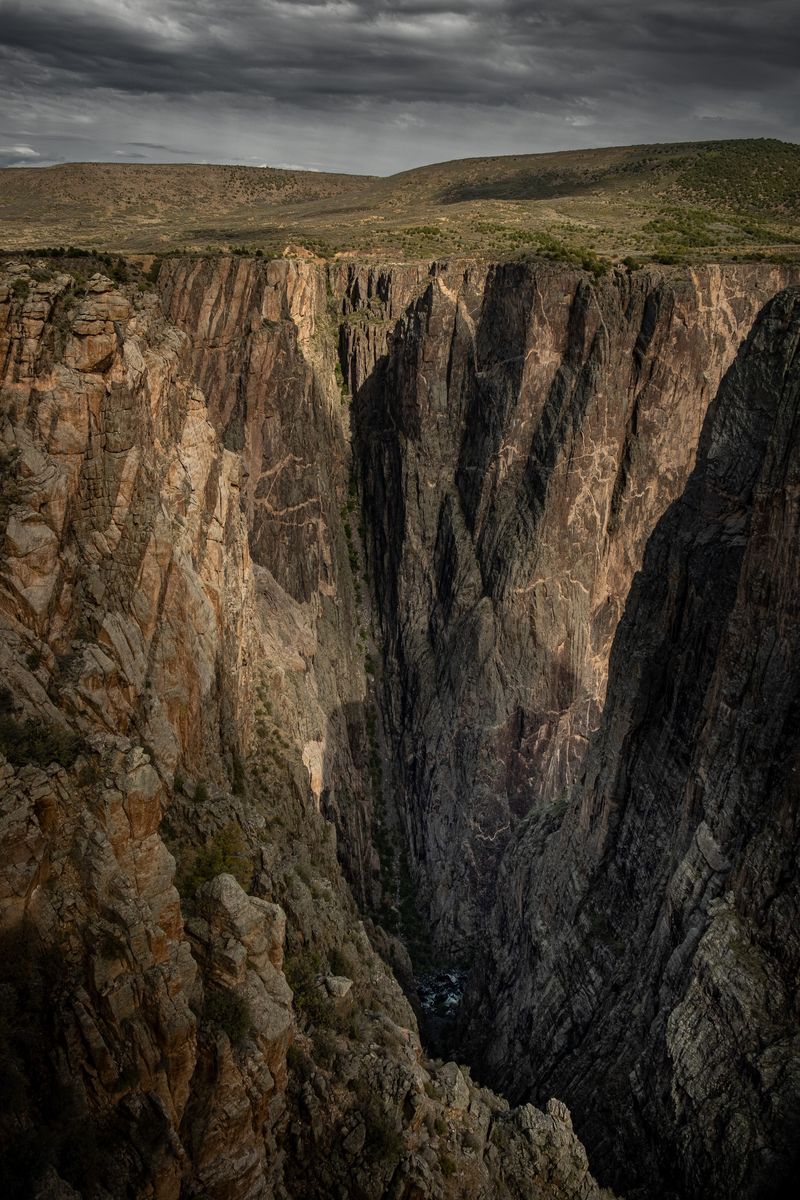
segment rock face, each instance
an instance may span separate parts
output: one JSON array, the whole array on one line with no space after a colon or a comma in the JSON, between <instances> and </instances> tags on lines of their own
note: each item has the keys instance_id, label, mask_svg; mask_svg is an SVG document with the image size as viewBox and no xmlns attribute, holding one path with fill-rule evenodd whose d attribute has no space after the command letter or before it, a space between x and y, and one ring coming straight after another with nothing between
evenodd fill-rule
<instances>
[{"instance_id":1,"label":"rock face","mask_svg":"<svg viewBox=\"0 0 800 1200\"><path fill-rule=\"evenodd\" d=\"M485 1076L515 1097L564 1096L598 1169L629 1196L756 1197L788 1195L797 1176L797 1133L800 1122L800 1037L796 1002L800 952L798 676L800 577L796 552L800 531L800 289L790 287L765 307L707 413L694 472L653 533L614 641L605 709L584 770L560 825L549 813L529 821L505 859L485 962L473 992L473 1028Z\"/></svg>"},{"instance_id":2,"label":"rock face","mask_svg":"<svg viewBox=\"0 0 800 1200\"><path fill-rule=\"evenodd\" d=\"M600 1198L564 1100L610 1177L690 1194L753 1195L785 1160L794 1110L795 830L791 661L795 632L796 460L790 456L795 296L775 301L711 410L692 474L707 407L762 304L790 281L789 268L741 267L590 277L561 268L526 265L370 268L234 258L165 260L156 284L77 277L87 260L9 264L0 282L0 1141L11 1198L189 1200ZM416 1032L410 959L397 933L460 979L451 957L488 948L485 974L470 996L479 1062L522 1107L477 1086L464 1066L428 1060ZM615 649L612 687L605 701L609 649L650 534L658 527Z\"/></svg>"},{"instance_id":3,"label":"rock face","mask_svg":"<svg viewBox=\"0 0 800 1200\"><path fill-rule=\"evenodd\" d=\"M338 285L345 289L340 349L354 397L354 434L359 462L369 573L373 581L383 649L383 701L392 783L407 835L415 883L440 953L468 955L493 897L497 864L521 819L545 806L560 810L584 763L587 743L602 711L611 642L649 533L681 490L692 467L706 408L760 307L790 276L786 268L708 268L681 274L639 272L594 282L570 269L515 264L491 269L437 267L427 279L410 269L384 273L353 272Z\"/></svg>"},{"instance_id":4,"label":"rock face","mask_svg":"<svg viewBox=\"0 0 800 1200\"><path fill-rule=\"evenodd\" d=\"M322 265L217 259L165 263L158 293L143 282L118 285L98 273L84 282L52 263L12 264L0 281L0 1145L5 1195L13 1199L276 1200L339 1196L413 1198L601 1197L565 1110L512 1109L456 1066L441 1069L422 1052L413 1011L373 943L407 964L401 948L365 914L391 902L373 840L379 822L382 721L367 662L372 633L351 479L348 410L334 371L339 327Z\"/></svg>"}]
</instances>

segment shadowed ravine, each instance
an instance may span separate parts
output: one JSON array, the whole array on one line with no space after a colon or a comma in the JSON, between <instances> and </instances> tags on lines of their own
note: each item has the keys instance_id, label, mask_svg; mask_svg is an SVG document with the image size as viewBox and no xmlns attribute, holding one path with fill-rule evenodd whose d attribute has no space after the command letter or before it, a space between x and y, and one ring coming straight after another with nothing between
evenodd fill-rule
<instances>
[{"instance_id":1,"label":"shadowed ravine","mask_svg":"<svg viewBox=\"0 0 800 1200\"><path fill-rule=\"evenodd\" d=\"M598 1179L630 1197L759 1197L790 1176L797 1115L796 693L798 416L796 268L761 265L617 271L604 278L546 263L374 266L236 257L164 259L155 281L80 280L67 259L9 266L0 288L2 453L0 609L2 844L0 924L10 945L27 944L24 972L3 977L1 1144L10 1156L9 1195L49 1200L158 1195L159 1200L600 1198ZM466 1057L484 1086L438 1055Z\"/></svg>"}]
</instances>

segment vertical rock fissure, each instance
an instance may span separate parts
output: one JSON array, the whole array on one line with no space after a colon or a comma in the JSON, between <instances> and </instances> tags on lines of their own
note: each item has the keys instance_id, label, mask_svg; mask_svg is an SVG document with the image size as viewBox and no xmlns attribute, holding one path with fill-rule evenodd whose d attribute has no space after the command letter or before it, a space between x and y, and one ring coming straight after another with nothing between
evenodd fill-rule
<instances>
[{"instance_id":1,"label":"vertical rock fissure","mask_svg":"<svg viewBox=\"0 0 800 1200\"><path fill-rule=\"evenodd\" d=\"M497 867L519 823L547 806L562 811L601 713L611 641L649 534L684 485L692 466L705 408L762 303L787 279L787 272L708 268L690 274L638 272L593 282L578 272L521 264L486 269L439 266L428 280L399 267L386 274L386 300L356 270L343 284L345 319L339 341L353 388L353 433L366 531L366 551L382 643L381 699L387 731L391 794L406 832L414 881L437 956L468 961L493 902Z\"/></svg>"}]
</instances>

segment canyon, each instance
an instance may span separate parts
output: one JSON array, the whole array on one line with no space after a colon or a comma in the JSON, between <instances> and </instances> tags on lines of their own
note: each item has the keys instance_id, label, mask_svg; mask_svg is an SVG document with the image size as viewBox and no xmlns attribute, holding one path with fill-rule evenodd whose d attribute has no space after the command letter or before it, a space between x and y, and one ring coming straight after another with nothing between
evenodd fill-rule
<instances>
[{"instance_id":1,"label":"canyon","mask_svg":"<svg viewBox=\"0 0 800 1200\"><path fill-rule=\"evenodd\" d=\"M796 723L799 269L767 262L615 271L603 276L538 262L400 264L175 254L122 281L64 256L11 258L0 281L0 624L2 1118L0 1128L11 1196L85 1198L521 1197L757 1197L791 1178L798 1112ZM420 1039L419 976L446 967L466 980L452 1062L433 1058Z\"/></svg>"}]
</instances>

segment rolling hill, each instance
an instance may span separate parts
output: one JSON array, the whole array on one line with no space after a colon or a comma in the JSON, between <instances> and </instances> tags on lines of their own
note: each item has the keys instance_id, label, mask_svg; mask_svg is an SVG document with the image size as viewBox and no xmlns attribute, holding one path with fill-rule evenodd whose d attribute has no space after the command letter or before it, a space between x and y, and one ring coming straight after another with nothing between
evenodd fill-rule
<instances>
[{"instance_id":1,"label":"rolling hill","mask_svg":"<svg viewBox=\"0 0 800 1200\"><path fill-rule=\"evenodd\" d=\"M46 168L20 168L0 170L0 245L7 251L67 245L116 253L237 250L272 255L301 250L324 257L349 256L401 259L464 256L508 257L524 253L579 261L591 266L628 257L666 261L797 257L800 244L800 146L768 139L649 145L459 160L421 167L384 178L234 166L197 165L69 164Z\"/></svg>"}]
</instances>

